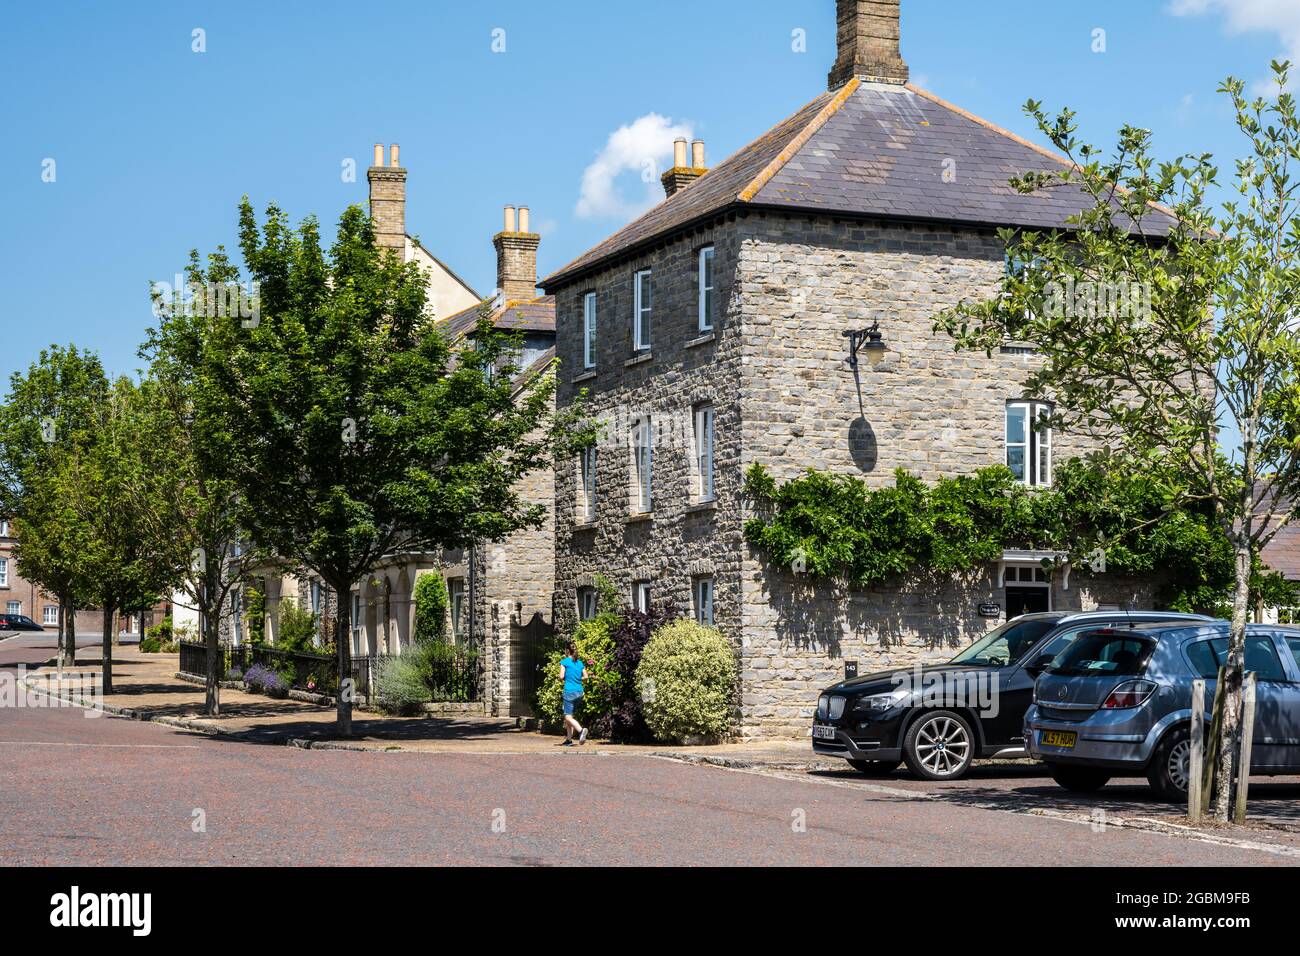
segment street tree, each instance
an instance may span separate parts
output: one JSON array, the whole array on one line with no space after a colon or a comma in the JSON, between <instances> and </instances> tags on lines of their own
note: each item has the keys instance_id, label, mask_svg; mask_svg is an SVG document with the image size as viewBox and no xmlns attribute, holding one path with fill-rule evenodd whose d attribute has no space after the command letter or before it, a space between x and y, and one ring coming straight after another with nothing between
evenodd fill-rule
<instances>
[{"instance_id":1,"label":"street tree","mask_svg":"<svg viewBox=\"0 0 1300 956\"><path fill-rule=\"evenodd\" d=\"M99 411L106 403L110 385L98 357L75 347L50 346L25 373L13 374L8 395L0 410L0 513L11 519L17 539L15 553L19 574L59 600L58 666L75 664L77 609L89 606L94 597L89 593L86 562L89 527L69 504L68 485L75 465L97 439L95 425Z\"/></svg>"},{"instance_id":2,"label":"street tree","mask_svg":"<svg viewBox=\"0 0 1300 956\"><path fill-rule=\"evenodd\" d=\"M219 249L204 265L194 251L186 271L189 292L166 297L155 287L154 303L157 320L139 354L150 363L148 376L142 384L147 433L153 436L144 451L145 465L157 480L156 493L139 495L137 503L152 538L172 550L172 561L178 569L177 589L199 616L207 653L204 713L219 716L223 656L220 645L221 622L233 604L232 596L248 583L245 571L253 557L244 551L235 502L236 488L217 463L223 444L219 437L223 419L210 414L215 402L201 400L203 391L214 389L214 376L228 365L229 357L223 349L231 340L218 326L239 312L220 305L239 301L238 270Z\"/></svg>"},{"instance_id":3,"label":"street tree","mask_svg":"<svg viewBox=\"0 0 1300 956\"><path fill-rule=\"evenodd\" d=\"M1033 100L1025 109L1070 164L1061 171L1029 174L1012 181L1021 192L1082 191L1086 206L1064 232L1002 231L1011 266L1000 294L980 303L964 303L936 319L961 348L991 352L1009 339L1027 340L1036 348L1026 391L1055 402L1048 424L1094 438L1122 452L1128 465L1163 481L1172 501L1209 506L1232 547L1235 568L1229 648L1215 700L1221 731L1217 743L1216 818L1227 821L1240 742L1244 647L1252 575L1261 550L1287 522L1300 484L1300 339L1296 333L1297 297L1300 293L1300 219L1295 166L1300 162L1300 127L1293 97L1285 91L1289 65L1274 63L1277 97L1249 99L1236 78L1222 84L1249 149L1235 167L1229 201L1215 207L1220 174L1211 155L1189 155L1157 163L1148 130L1124 126L1112 154L1079 140L1073 111L1051 117Z\"/></svg>"},{"instance_id":4,"label":"street tree","mask_svg":"<svg viewBox=\"0 0 1300 956\"><path fill-rule=\"evenodd\" d=\"M102 693L112 693L113 623L117 612L134 613L152 605L173 585L179 570L165 530L161 534L146 516L161 509L156 500L167 477L149 469L146 450L154 438L149 432L148 393L124 376L114 381L104 403L94 410L94 439L68 467L62 489L67 505L86 529L83 570L86 587L103 616Z\"/></svg>"},{"instance_id":5,"label":"street tree","mask_svg":"<svg viewBox=\"0 0 1300 956\"><path fill-rule=\"evenodd\" d=\"M200 419L212 423L209 440L235 490L241 525L258 546L319 577L339 599L334 622L338 662L337 731L351 734L350 590L384 555L498 540L519 528L539 526L545 508L520 496L519 479L549 464L568 434L573 412L558 420L553 413L554 376L535 376L516 389L518 342L482 320L469 343L454 348L425 311L425 282L418 266L376 249L371 222L357 206L342 213L333 245L323 249L317 221L310 218L293 230L281 210L271 206L261 227L247 199L240 206L240 241L248 278L257 290L260 313L255 321L230 319L215 326L229 363L215 370L213 388L201 391Z\"/></svg>"}]
</instances>

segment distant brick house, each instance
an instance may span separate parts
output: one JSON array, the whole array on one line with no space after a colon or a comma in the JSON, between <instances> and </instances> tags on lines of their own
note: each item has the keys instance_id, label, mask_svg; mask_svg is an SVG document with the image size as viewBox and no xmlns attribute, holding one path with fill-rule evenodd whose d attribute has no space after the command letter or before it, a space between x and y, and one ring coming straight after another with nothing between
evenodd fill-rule
<instances>
[{"instance_id":1,"label":"distant brick house","mask_svg":"<svg viewBox=\"0 0 1300 956\"><path fill-rule=\"evenodd\" d=\"M8 519L0 519L0 612L28 616L52 633L58 633L59 600L31 582L19 575L16 553L16 534L14 524ZM115 613L112 628L114 635L132 637L140 635L144 629L160 621L171 612L170 602L161 602L142 613ZM103 612L93 609L79 609L75 616L75 629L78 644L99 641L103 632Z\"/></svg>"},{"instance_id":2,"label":"distant brick house","mask_svg":"<svg viewBox=\"0 0 1300 956\"><path fill-rule=\"evenodd\" d=\"M1005 462L1030 486L1050 484L1052 463L1086 451L1085 442L1037 426L1044 399L1021 388L1035 357L1024 343L1009 343L995 355L956 354L947 338L932 331L932 317L947 306L995 293L1008 265L997 227L1059 228L1087 202L1077 190L1024 197L1007 185L1013 174L1060 167L1062 160L910 84L899 46L899 0L838 0L838 54L825 93L716 167L706 171L700 143L690 164L679 142L663 202L541 283L555 299L561 407L586 388L593 412L609 424L599 447L556 469L555 614L561 631L593 610L596 575L606 575L636 605L668 599L718 627L733 641L741 664L740 729L744 735L804 733L817 693L853 660L864 670L950 656L953 646L1026 609L1151 606L1150 586L1076 572L1047 579L1037 552L1011 552L976 575L853 590L819 586L767 562L743 541L742 473L758 462L783 481L812 468L862 476L872 487L888 484L900 466L928 480ZM851 363L849 337L875 327L886 347L880 364Z\"/></svg>"}]
</instances>

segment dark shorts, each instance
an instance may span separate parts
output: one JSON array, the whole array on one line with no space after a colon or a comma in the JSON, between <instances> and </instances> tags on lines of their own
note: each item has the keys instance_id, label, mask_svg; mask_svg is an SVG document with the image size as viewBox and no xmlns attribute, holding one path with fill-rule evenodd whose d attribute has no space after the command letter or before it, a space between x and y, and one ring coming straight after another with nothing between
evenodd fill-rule
<instances>
[{"instance_id":1,"label":"dark shorts","mask_svg":"<svg viewBox=\"0 0 1300 956\"><path fill-rule=\"evenodd\" d=\"M580 700L583 695L582 692L569 693L567 692L563 694L563 712L566 716L574 714L575 707L576 703Z\"/></svg>"}]
</instances>

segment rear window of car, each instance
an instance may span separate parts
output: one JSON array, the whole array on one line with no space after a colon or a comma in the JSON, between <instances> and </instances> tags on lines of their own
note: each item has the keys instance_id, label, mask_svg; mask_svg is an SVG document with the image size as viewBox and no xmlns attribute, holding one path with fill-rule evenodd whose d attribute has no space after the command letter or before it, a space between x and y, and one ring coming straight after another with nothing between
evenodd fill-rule
<instances>
[{"instance_id":1,"label":"rear window of car","mask_svg":"<svg viewBox=\"0 0 1300 956\"><path fill-rule=\"evenodd\" d=\"M1272 639L1265 635L1247 635L1245 646L1245 667L1247 671L1254 671L1260 680L1283 681L1287 678ZM1196 641L1187 648L1187 656L1195 673L1204 679L1216 679L1220 667L1227 663L1229 638Z\"/></svg>"},{"instance_id":2,"label":"rear window of car","mask_svg":"<svg viewBox=\"0 0 1300 956\"><path fill-rule=\"evenodd\" d=\"M1054 659L1048 670L1052 673L1065 676L1133 676L1141 674L1155 645L1153 641L1121 633L1105 631L1092 631L1082 635Z\"/></svg>"}]
</instances>

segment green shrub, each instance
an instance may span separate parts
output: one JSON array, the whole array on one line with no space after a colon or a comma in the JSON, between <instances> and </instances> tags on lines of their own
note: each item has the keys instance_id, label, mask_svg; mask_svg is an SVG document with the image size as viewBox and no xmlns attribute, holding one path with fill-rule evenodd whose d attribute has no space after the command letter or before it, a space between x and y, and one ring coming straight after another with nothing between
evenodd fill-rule
<instances>
[{"instance_id":1,"label":"green shrub","mask_svg":"<svg viewBox=\"0 0 1300 956\"><path fill-rule=\"evenodd\" d=\"M585 723L593 722L607 716L619 694L620 678L614 666L615 647L612 634L620 619L614 614L603 612L596 617L579 623L573 635L579 657L589 662L584 681L584 697L578 707L579 719ZM536 697L535 708L538 717L549 723L558 724L563 720L562 701L563 683L559 675L559 664L565 653L561 642L547 656L542 680Z\"/></svg>"},{"instance_id":2,"label":"green shrub","mask_svg":"<svg viewBox=\"0 0 1300 956\"><path fill-rule=\"evenodd\" d=\"M432 698L422 657L419 653L410 653L399 656L380 657L375 676L376 705L386 713L406 715L416 712L422 704L430 702Z\"/></svg>"},{"instance_id":3,"label":"green shrub","mask_svg":"<svg viewBox=\"0 0 1300 956\"><path fill-rule=\"evenodd\" d=\"M720 632L686 618L664 625L653 634L646 646L636 673L645 721L656 737L664 741L681 742L694 737L719 738L730 728L733 714L733 699L737 676L737 664L733 649Z\"/></svg>"},{"instance_id":4,"label":"green shrub","mask_svg":"<svg viewBox=\"0 0 1300 956\"><path fill-rule=\"evenodd\" d=\"M308 610L300 607L294 599L286 598L280 602L278 617L278 628L274 645L279 650L306 652L315 652L316 623L314 615Z\"/></svg>"},{"instance_id":5,"label":"green shrub","mask_svg":"<svg viewBox=\"0 0 1300 956\"><path fill-rule=\"evenodd\" d=\"M139 651L142 653L159 653L161 644L160 640L156 637L150 636L146 636L139 641Z\"/></svg>"},{"instance_id":6,"label":"green shrub","mask_svg":"<svg viewBox=\"0 0 1300 956\"><path fill-rule=\"evenodd\" d=\"M141 643L141 650L144 651L146 640L155 648L166 643L171 643L174 639L173 619L170 615L164 617L157 624L146 627Z\"/></svg>"},{"instance_id":7,"label":"green shrub","mask_svg":"<svg viewBox=\"0 0 1300 956\"><path fill-rule=\"evenodd\" d=\"M434 572L420 575L417 580L414 595L416 608L415 619L415 642L427 644L442 641L446 638L449 597L445 581L440 573Z\"/></svg>"},{"instance_id":8,"label":"green shrub","mask_svg":"<svg viewBox=\"0 0 1300 956\"><path fill-rule=\"evenodd\" d=\"M257 587L247 589L245 597L249 642L255 646L263 644L265 640L266 606L266 598L264 592Z\"/></svg>"}]
</instances>

